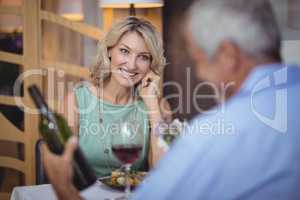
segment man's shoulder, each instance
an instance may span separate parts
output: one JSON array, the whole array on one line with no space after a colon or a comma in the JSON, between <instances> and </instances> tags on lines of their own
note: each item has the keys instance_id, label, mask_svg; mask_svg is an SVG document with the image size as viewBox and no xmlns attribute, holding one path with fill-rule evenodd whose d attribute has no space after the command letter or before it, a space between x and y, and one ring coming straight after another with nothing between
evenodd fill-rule
<instances>
[{"instance_id":1,"label":"man's shoulder","mask_svg":"<svg viewBox=\"0 0 300 200\"><path fill-rule=\"evenodd\" d=\"M208 112L199 114L191 120L185 133L196 135L228 135L238 135L250 133L253 135L263 132L268 133L280 133L289 131L290 132L294 132L297 126L300 130L300 124L293 120L298 118L296 114L300 112L300 93L298 92L300 89L300 67L291 66L279 69L262 77L254 83L254 87L246 92L241 91L224 103L217 106Z\"/></svg>"}]
</instances>

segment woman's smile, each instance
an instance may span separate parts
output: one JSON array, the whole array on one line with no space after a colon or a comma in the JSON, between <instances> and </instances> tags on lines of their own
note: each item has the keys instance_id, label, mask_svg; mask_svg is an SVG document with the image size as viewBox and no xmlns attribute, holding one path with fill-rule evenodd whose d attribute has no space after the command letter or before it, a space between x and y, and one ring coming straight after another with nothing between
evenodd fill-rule
<instances>
[{"instance_id":1,"label":"woman's smile","mask_svg":"<svg viewBox=\"0 0 300 200\"><path fill-rule=\"evenodd\" d=\"M125 67L121 67L119 70L121 74L124 78L134 79L138 73L134 72L132 72Z\"/></svg>"}]
</instances>

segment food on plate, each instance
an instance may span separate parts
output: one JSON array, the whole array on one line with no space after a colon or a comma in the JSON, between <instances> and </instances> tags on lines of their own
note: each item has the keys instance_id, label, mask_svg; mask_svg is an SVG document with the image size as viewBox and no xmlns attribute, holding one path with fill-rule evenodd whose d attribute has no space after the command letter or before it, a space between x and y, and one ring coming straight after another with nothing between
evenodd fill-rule
<instances>
[{"instance_id":1,"label":"food on plate","mask_svg":"<svg viewBox=\"0 0 300 200\"><path fill-rule=\"evenodd\" d=\"M123 188L125 185L125 173L121 171L112 171L111 176L103 179L100 179L100 181L107 185L111 187L119 188ZM148 172L132 171L129 176L129 182L131 187L135 187L139 185L144 179Z\"/></svg>"}]
</instances>

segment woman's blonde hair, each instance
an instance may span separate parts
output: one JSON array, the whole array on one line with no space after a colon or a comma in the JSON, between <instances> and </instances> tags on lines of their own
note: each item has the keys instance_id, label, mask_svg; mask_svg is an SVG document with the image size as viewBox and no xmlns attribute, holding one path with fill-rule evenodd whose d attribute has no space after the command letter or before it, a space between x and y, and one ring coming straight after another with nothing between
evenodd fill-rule
<instances>
[{"instance_id":1,"label":"woman's blonde hair","mask_svg":"<svg viewBox=\"0 0 300 200\"><path fill-rule=\"evenodd\" d=\"M159 74L163 68L166 64L166 60L164 56L163 44L162 41L161 36L153 25L148 21L134 17L129 17L113 25L112 27L98 44L98 52L96 58L95 64L90 68L90 76L94 85L99 86L103 82L107 80L110 76L110 59L108 55L108 50L116 45L122 37L125 34L129 32L135 32L139 34L144 40L151 54L151 63L150 68L154 73Z\"/></svg>"}]
</instances>

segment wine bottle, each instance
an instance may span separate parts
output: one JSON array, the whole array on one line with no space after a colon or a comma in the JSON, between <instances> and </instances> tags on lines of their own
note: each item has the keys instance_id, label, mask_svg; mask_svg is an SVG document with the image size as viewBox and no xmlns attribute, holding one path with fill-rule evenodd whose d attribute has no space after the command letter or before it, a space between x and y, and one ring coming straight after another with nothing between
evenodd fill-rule
<instances>
[{"instance_id":1,"label":"wine bottle","mask_svg":"<svg viewBox=\"0 0 300 200\"><path fill-rule=\"evenodd\" d=\"M68 139L72 136L72 132L65 119L60 115L50 110L36 85L33 85L28 88L29 93L40 113L40 118L39 129L40 133L51 151L56 154L62 154L64 150L64 145ZM84 189L91 185L95 183L97 179L94 171L88 163L79 147L74 151L73 168L74 173L73 182L76 188L80 190Z\"/></svg>"}]
</instances>

